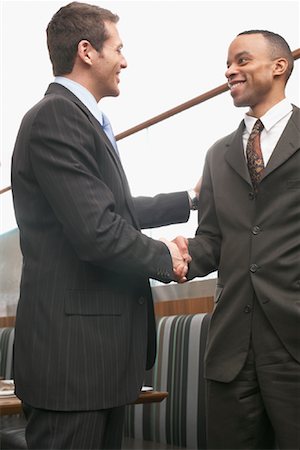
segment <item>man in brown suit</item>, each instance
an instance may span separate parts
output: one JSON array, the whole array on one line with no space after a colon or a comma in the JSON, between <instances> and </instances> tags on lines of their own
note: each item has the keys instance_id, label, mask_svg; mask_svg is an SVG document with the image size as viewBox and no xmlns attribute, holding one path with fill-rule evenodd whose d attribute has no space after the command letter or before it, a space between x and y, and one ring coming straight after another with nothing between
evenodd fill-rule
<instances>
[{"instance_id":1,"label":"man in brown suit","mask_svg":"<svg viewBox=\"0 0 300 450\"><path fill-rule=\"evenodd\" d=\"M250 107L237 130L215 143L207 154L200 197L199 226L194 239L177 238L176 242L192 256L188 277L203 276L218 269L218 282L207 347L205 374L208 381L208 449L267 449L274 448L299 450L300 446L300 110L285 99L285 86L293 68L293 59L289 46L281 36L267 31L254 30L239 34L229 46L226 76L235 106ZM261 119L263 126L260 144L265 167L259 175L258 186L252 184L247 164L247 141L256 119Z\"/></svg>"}]
</instances>

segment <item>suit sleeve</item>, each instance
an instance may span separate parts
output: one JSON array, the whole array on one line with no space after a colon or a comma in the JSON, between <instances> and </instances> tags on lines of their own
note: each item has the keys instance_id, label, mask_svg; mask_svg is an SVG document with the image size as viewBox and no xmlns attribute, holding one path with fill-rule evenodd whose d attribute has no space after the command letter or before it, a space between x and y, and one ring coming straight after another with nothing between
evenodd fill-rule
<instances>
[{"instance_id":1,"label":"suit sleeve","mask_svg":"<svg viewBox=\"0 0 300 450\"><path fill-rule=\"evenodd\" d=\"M203 175L200 198L199 217L199 225L196 231L195 237L189 239L189 251L192 258L189 269L188 279L192 279L196 277L202 277L218 269L220 256L221 234L215 207L214 194L210 164L210 160L211 152L208 152L204 168Z\"/></svg>"},{"instance_id":2,"label":"suit sleeve","mask_svg":"<svg viewBox=\"0 0 300 450\"><path fill-rule=\"evenodd\" d=\"M116 167L111 163L112 168L107 164L105 152L102 147L103 156L106 166L101 167L96 152L101 150L95 140L98 136L90 122L73 103L60 98L47 102L40 108L29 126L30 163L41 191L39 212L45 208L44 217L53 233L60 233L59 226L80 259L122 273L132 273L166 282L173 281L172 262L168 248L161 242L149 238L136 229L116 211L115 198L105 181L103 173L108 170L118 184L119 178ZM126 199L117 200L126 204Z\"/></svg>"},{"instance_id":3,"label":"suit sleeve","mask_svg":"<svg viewBox=\"0 0 300 450\"><path fill-rule=\"evenodd\" d=\"M133 199L140 225L142 229L158 227L172 224L188 222L190 214L189 200L187 192L176 192L178 193L160 194L152 198L150 197L137 197Z\"/></svg>"}]
</instances>

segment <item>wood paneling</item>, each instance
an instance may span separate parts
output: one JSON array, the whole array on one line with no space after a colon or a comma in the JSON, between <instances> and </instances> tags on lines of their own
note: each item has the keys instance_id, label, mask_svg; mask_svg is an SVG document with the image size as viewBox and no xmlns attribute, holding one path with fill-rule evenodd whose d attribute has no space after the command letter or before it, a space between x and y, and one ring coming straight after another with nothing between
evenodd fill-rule
<instances>
[{"instance_id":1,"label":"wood paneling","mask_svg":"<svg viewBox=\"0 0 300 450\"><path fill-rule=\"evenodd\" d=\"M191 314L207 312L211 312L213 308L214 301L212 296L209 297L193 298L180 299L160 302L156 302L154 307L156 316L164 316L180 314Z\"/></svg>"},{"instance_id":2,"label":"wood paneling","mask_svg":"<svg viewBox=\"0 0 300 450\"><path fill-rule=\"evenodd\" d=\"M210 297L192 298L186 298L168 301L156 302L154 306L156 316L165 316L181 314L191 314L207 312L211 312L213 308L213 297L209 296ZM6 317L0 317L0 327L9 327L15 325L15 316L8 316Z\"/></svg>"},{"instance_id":3,"label":"wood paneling","mask_svg":"<svg viewBox=\"0 0 300 450\"><path fill-rule=\"evenodd\" d=\"M155 302L154 306L155 310L155 315L160 317L165 316L181 314L191 314L207 312L211 312L213 308L214 301L212 296L206 296L208 297L194 298L185 298L173 300L166 300L159 302ZM6 317L0 317L0 327L9 327L15 325L15 316L8 316Z\"/></svg>"},{"instance_id":4,"label":"wood paneling","mask_svg":"<svg viewBox=\"0 0 300 450\"><path fill-rule=\"evenodd\" d=\"M7 316L5 317L0 317L0 327L11 327L15 325L15 317L13 316Z\"/></svg>"}]
</instances>

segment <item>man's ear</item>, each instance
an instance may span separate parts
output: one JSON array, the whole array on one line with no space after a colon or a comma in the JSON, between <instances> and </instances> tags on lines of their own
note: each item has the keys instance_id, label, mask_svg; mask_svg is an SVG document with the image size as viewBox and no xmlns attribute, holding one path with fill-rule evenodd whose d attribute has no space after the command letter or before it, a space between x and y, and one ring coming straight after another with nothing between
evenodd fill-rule
<instances>
[{"instance_id":1,"label":"man's ear","mask_svg":"<svg viewBox=\"0 0 300 450\"><path fill-rule=\"evenodd\" d=\"M283 58L279 58L275 60L274 61L274 76L282 76L288 69L288 63L287 59Z\"/></svg>"},{"instance_id":2,"label":"man's ear","mask_svg":"<svg viewBox=\"0 0 300 450\"><path fill-rule=\"evenodd\" d=\"M82 40L78 43L77 52L78 56L82 61L83 62L89 65L92 65L92 53L94 50L92 46L88 40Z\"/></svg>"}]
</instances>

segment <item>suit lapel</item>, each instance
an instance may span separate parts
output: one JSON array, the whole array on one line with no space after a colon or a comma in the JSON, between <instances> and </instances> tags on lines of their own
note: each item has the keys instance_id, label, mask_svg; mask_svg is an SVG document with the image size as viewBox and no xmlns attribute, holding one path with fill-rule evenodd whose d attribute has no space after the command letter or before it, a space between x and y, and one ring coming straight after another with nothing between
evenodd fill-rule
<instances>
[{"instance_id":1,"label":"suit lapel","mask_svg":"<svg viewBox=\"0 0 300 450\"><path fill-rule=\"evenodd\" d=\"M117 153L108 137L97 120L90 112L87 108L85 108L89 119L100 135L102 140L104 141L109 152L116 166L123 184L124 188L124 192L126 193L125 197L127 204L129 210L134 224L139 230L140 226L135 212L135 208L133 203L131 194L129 184L120 159ZM80 102L81 106L83 104Z\"/></svg>"},{"instance_id":2,"label":"suit lapel","mask_svg":"<svg viewBox=\"0 0 300 450\"><path fill-rule=\"evenodd\" d=\"M88 118L91 123L95 128L97 132L100 136L101 140L105 142L107 149L111 156L113 161L115 164L118 171L124 187L125 197L129 211L131 215L134 224L137 229L141 229L136 215L135 208L133 203L127 178L120 160L111 142L98 121L89 110L73 93L63 86L57 83L51 83L48 88L45 95L53 93L61 95L66 97L77 105L84 113Z\"/></svg>"},{"instance_id":3,"label":"suit lapel","mask_svg":"<svg viewBox=\"0 0 300 450\"><path fill-rule=\"evenodd\" d=\"M90 111L70 90L63 86L57 83L51 83L48 88L46 95L54 93L59 94L67 98L78 106L84 113L95 128L103 141L104 141L110 154L115 162L119 168L122 167L119 157L118 157L114 148L111 142L106 134L103 130L100 123L98 121Z\"/></svg>"},{"instance_id":4,"label":"suit lapel","mask_svg":"<svg viewBox=\"0 0 300 450\"><path fill-rule=\"evenodd\" d=\"M300 130L299 126L300 120L300 109L295 107L293 113L272 154L264 171L262 176L262 180L272 173L276 169L281 165L287 161L294 153L300 149Z\"/></svg>"},{"instance_id":5,"label":"suit lapel","mask_svg":"<svg viewBox=\"0 0 300 450\"><path fill-rule=\"evenodd\" d=\"M117 153L112 144L110 140L104 131L101 125L98 121L90 112L86 107L86 112L89 118L89 119L100 135L102 140L105 142L106 146L114 161L117 164L118 168L122 167L120 159L117 154Z\"/></svg>"},{"instance_id":6,"label":"suit lapel","mask_svg":"<svg viewBox=\"0 0 300 450\"><path fill-rule=\"evenodd\" d=\"M294 110L292 115L274 150L268 163L263 173L261 181L273 172L277 168L290 158L294 153L300 149L300 130L299 126L300 120L300 109L294 106ZM226 145L228 148L225 158L228 163L245 181L251 185L251 182L243 149L242 137L244 129L244 120L240 124L238 129L232 135L231 141Z\"/></svg>"},{"instance_id":7,"label":"suit lapel","mask_svg":"<svg viewBox=\"0 0 300 450\"><path fill-rule=\"evenodd\" d=\"M231 135L231 140L226 145L228 149L225 155L225 158L227 162L247 183L251 185L250 177L244 153L243 146L242 137L245 125L243 120L239 126L237 130Z\"/></svg>"}]
</instances>

